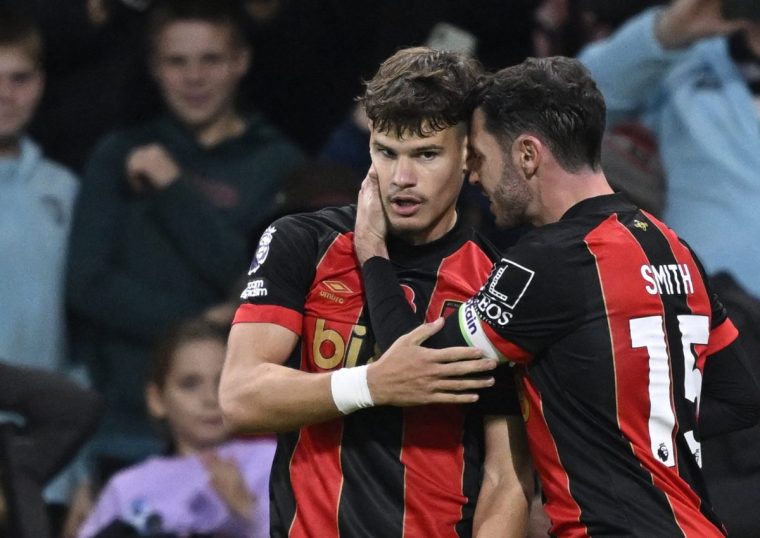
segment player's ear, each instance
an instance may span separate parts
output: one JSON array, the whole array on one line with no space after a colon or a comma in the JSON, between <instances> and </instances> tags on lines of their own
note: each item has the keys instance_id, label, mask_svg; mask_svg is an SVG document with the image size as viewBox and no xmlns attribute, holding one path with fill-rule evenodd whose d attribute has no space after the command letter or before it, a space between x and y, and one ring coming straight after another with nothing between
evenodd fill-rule
<instances>
[{"instance_id":1,"label":"player's ear","mask_svg":"<svg viewBox=\"0 0 760 538\"><path fill-rule=\"evenodd\" d=\"M521 169L527 180L535 175L540 163L543 147L540 141L535 136L529 135L519 135L516 139L513 145L513 160L520 171Z\"/></svg>"}]
</instances>

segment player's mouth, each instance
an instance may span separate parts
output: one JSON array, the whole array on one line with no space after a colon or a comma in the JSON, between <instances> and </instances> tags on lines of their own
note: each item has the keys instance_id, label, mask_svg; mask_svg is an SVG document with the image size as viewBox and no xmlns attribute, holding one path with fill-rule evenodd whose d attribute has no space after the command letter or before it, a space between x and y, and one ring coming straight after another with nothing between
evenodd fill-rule
<instances>
[{"instance_id":1,"label":"player's mouth","mask_svg":"<svg viewBox=\"0 0 760 538\"><path fill-rule=\"evenodd\" d=\"M401 216L407 217L416 214L421 206L423 201L419 198L412 196L397 195L390 198L390 202L394 212Z\"/></svg>"}]
</instances>

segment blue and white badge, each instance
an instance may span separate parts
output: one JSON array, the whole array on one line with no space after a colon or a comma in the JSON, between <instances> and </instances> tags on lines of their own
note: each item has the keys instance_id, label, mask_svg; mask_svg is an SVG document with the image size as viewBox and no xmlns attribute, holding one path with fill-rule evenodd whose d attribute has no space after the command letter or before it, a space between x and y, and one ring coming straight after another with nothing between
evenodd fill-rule
<instances>
[{"instance_id":1,"label":"blue and white badge","mask_svg":"<svg viewBox=\"0 0 760 538\"><path fill-rule=\"evenodd\" d=\"M257 248L255 254L253 262L248 272L249 276L257 272L257 271L263 264L266 260L269 253L271 243L273 238L273 234L278 230L273 226L269 226L264 232L261 237Z\"/></svg>"}]
</instances>

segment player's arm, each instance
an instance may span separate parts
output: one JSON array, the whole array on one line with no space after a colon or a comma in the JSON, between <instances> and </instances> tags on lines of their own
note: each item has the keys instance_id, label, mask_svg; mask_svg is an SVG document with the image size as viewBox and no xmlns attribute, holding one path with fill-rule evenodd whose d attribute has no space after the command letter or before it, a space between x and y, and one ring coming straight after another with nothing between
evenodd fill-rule
<instances>
[{"instance_id":1,"label":"player's arm","mask_svg":"<svg viewBox=\"0 0 760 538\"><path fill-rule=\"evenodd\" d=\"M760 421L760 387L751 367L743 347L737 330L726 314L725 309L716 296L712 295L713 323L707 351L708 356L704 364L698 422L698 435L703 439L719 434L751 427Z\"/></svg>"},{"instance_id":2,"label":"player's arm","mask_svg":"<svg viewBox=\"0 0 760 538\"><path fill-rule=\"evenodd\" d=\"M329 376L322 376L301 372L284 365L297 344L299 336L286 328L272 323L236 323L231 329L228 344L227 355L220 382L220 403L226 423L235 431L256 432L278 432L296 429L304 424L330 419L336 416L337 410L334 405L319 406L315 404L321 394L329 394Z\"/></svg>"},{"instance_id":3,"label":"player's arm","mask_svg":"<svg viewBox=\"0 0 760 538\"><path fill-rule=\"evenodd\" d=\"M420 326L401 338L379 359L368 366L348 368L322 373L303 372L284 365L297 344L298 335L279 325L268 323L239 323L234 325L230 334L227 356L220 384L220 403L226 422L234 431L257 432L277 432L290 431L305 425L334 419L364 407L379 405L409 406L436 403L471 403L479 399L474 391L493 385L494 379L486 374L496 366L496 361L481 358L481 351L473 348L430 349L421 347L421 343L440 328L442 322ZM471 374L483 374L476 378L463 378ZM409 361L408 356L415 356L416 361Z\"/></svg>"},{"instance_id":4,"label":"player's arm","mask_svg":"<svg viewBox=\"0 0 760 538\"><path fill-rule=\"evenodd\" d=\"M380 349L387 349L401 336L417 326L419 322L406 299L401 288L393 266L389 260L380 256L374 256L362 265L362 278L374 334ZM463 337L458 327L457 316L452 315L446 321L442 330L429 338L426 345L430 347L440 348L454 346L467 346L468 342Z\"/></svg>"},{"instance_id":5,"label":"player's arm","mask_svg":"<svg viewBox=\"0 0 760 538\"><path fill-rule=\"evenodd\" d=\"M473 534L475 538L503 537L516 538L526 536L529 516L529 505L533 490L533 476L523 422L521 416L486 416L484 420L485 454L483 479L474 514Z\"/></svg>"},{"instance_id":6,"label":"player's arm","mask_svg":"<svg viewBox=\"0 0 760 538\"><path fill-rule=\"evenodd\" d=\"M698 423L698 432L701 439L754 426L760 421L760 387L747 362L746 355L737 338L732 344L709 357L705 364Z\"/></svg>"},{"instance_id":7,"label":"player's arm","mask_svg":"<svg viewBox=\"0 0 760 538\"><path fill-rule=\"evenodd\" d=\"M709 280L703 266L688 244L682 238L681 242L689 249L701 275L703 282L708 283L711 311L711 324L705 362L697 365L702 373L699 408L695 433L701 440L720 434L743 429L757 424L760 419L760 386L741 342L738 331L728 316L726 309L717 295L709 291Z\"/></svg>"}]
</instances>

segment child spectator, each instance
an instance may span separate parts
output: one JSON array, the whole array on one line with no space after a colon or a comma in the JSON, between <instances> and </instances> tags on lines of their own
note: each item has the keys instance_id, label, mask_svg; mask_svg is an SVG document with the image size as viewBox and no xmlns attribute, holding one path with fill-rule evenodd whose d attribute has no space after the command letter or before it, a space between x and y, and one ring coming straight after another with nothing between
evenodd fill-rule
<instances>
[{"instance_id":1,"label":"child spectator","mask_svg":"<svg viewBox=\"0 0 760 538\"><path fill-rule=\"evenodd\" d=\"M159 347L145 392L148 408L152 417L160 421L168 435L170 450L166 456L153 457L115 474L103 490L95 507L79 532L79 538L103 536L129 536L139 532L164 536L210 535L229 538L255 538L268 536L268 480L275 442L268 438L229 440L218 402L218 386L225 355L226 329L204 320L184 323Z\"/></svg>"}]
</instances>

